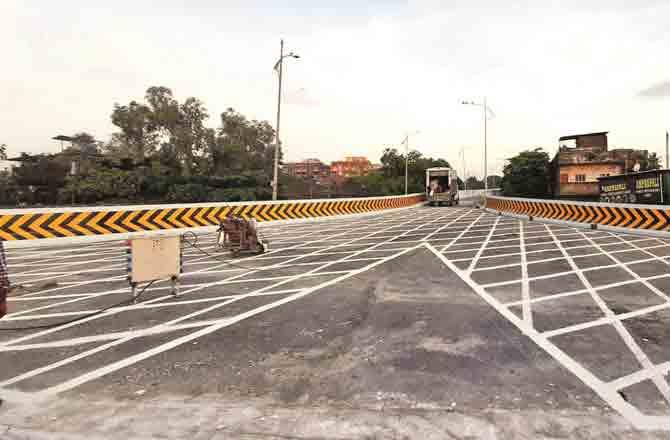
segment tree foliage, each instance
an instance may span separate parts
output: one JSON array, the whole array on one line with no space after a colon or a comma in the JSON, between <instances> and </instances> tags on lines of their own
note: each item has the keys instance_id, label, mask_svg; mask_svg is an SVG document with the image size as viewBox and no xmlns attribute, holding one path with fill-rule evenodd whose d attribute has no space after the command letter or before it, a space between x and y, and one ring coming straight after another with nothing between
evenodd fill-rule
<instances>
[{"instance_id":1,"label":"tree foliage","mask_svg":"<svg viewBox=\"0 0 670 440\"><path fill-rule=\"evenodd\" d=\"M549 155L540 148L535 148L537 149L524 151L517 155L509 159L503 171L503 175L501 183L504 195L509 196L540 197L544 197L548 195L549 187Z\"/></svg>"},{"instance_id":2,"label":"tree foliage","mask_svg":"<svg viewBox=\"0 0 670 440\"><path fill-rule=\"evenodd\" d=\"M431 157L425 157L418 151L412 149L407 155L408 192L423 192L425 189L425 169L433 167L450 167L449 162L444 159L435 159ZM391 192L390 188L395 187L393 182L401 177L402 187L404 193L405 159L405 155L400 153L394 148L386 148L383 152L381 159L382 168L381 173L385 178L390 179L387 183L389 190L386 194L397 194L401 192ZM373 187L377 188L372 182L368 182Z\"/></svg>"}]
</instances>

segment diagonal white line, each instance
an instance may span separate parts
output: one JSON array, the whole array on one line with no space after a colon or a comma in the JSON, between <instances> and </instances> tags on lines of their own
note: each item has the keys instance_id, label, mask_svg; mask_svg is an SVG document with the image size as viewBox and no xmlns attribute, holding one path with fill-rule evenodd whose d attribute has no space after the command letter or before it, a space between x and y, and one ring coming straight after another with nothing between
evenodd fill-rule
<instances>
[{"instance_id":1,"label":"diagonal white line","mask_svg":"<svg viewBox=\"0 0 670 440\"><path fill-rule=\"evenodd\" d=\"M520 246L521 268L522 276L521 287L522 301L523 299L522 310L522 315L525 322L533 329L533 319L530 300L530 293L527 262L526 253L524 231L524 221L519 220L519 232L520 230L519 238Z\"/></svg>"},{"instance_id":2,"label":"diagonal white line","mask_svg":"<svg viewBox=\"0 0 670 440\"><path fill-rule=\"evenodd\" d=\"M573 268L595 302L607 318L613 318L615 315L598 294L591 284L581 271L577 271L578 268L571 256L563 249L560 241L553 235L553 231L545 225L548 232L554 239L557 245L564 255L570 266ZM636 358L641 365L646 369L650 369L654 366L646 354L640 347L625 327L619 320L616 319L611 323L626 345ZM665 399L670 402L670 387L662 376L655 376L651 378Z\"/></svg>"},{"instance_id":3,"label":"diagonal white line","mask_svg":"<svg viewBox=\"0 0 670 440\"><path fill-rule=\"evenodd\" d=\"M473 270L476 266L480 258L489 242L490 239L493 234L498 223L501 217L499 215L491 228L489 233L480 247L476 254L473 258L469 266L466 271L467 275L470 276Z\"/></svg>"}]
</instances>

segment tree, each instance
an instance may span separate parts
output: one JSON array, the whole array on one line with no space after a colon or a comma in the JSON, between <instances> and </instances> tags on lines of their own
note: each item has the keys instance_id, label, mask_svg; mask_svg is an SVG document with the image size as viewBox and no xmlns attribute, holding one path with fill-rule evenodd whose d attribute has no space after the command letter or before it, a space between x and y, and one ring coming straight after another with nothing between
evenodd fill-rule
<instances>
[{"instance_id":1,"label":"tree","mask_svg":"<svg viewBox=\"0 0 670 440\"><path fill-rule=\"evenodd\" d=\"M473 176L471 176L467 178L465 182L468 190L483 189L484 189L484 184L483 180L480 180Z\"/></svg>"},{"instance_id":2,"label":"tree","mask_svg":"<svg viewBox=\"0 0 670 440\"><path fill-rule=\"evenodd\" d=\"M385 176L390 178L397 177L404 175L404 156L398 153L397 149L393 148L386 148L383 152L381 159L382 171Z\"/></svg>"},{"instance_id":3,"label":"tree","mask_svg":"<svg viewBox=\"0 0 670 440\"><path fill-rule=\"evenodd\" d=\"M7 160L7 145L5 144L0 144L0 160Z\"/></svg>"},{"instance_id":4,"label":"tree","mask_svg":"<svg viewBox=\"0 0 670 440\"><path fill-rule=\"evenodd\" d=\"M490 175L488 176L487 177L487 184L489 189L494 188L500 188L502 180L502 177L497 175Z\"/></svg>"},{"instance_id":5,"label":"tree","mask_svg":"<svg viewBox=\"0 0 670 440\"><path fill-rule=\"evenodd\" d=\"M275 132L271 125L266 121L249 120L231 108L221 114L221 126L218 131L218 139L212 154L213 168L219 173L228 172L239 173L245 171L257 175L264 184L268 184L273 173L274 161L274 148L273 141ZM282 156L280 151L280 161Z\"/></svg>"},{"instance_id":6,"label":"tree","mask_svg":"<svg viewBox=\"0 0 670 440\"><path fill-rule=\"evenodd\" d=\"M516 156L509 159L503 171L502 186L503 191L506 196L515 196L542 197L547 196L549 185L549 155L540 148L535 148L537 149L524 151Z\"/></svg>"},{"instance_id":7,"label":"tree","mask_svg":"<svg viewBox=\"0 0 670 440\"><path fill-rule=\"evenodd\" d=\"M145 158L156 150L158 141L158 129L156 125L155 118L151 110L147 105L141 104L135 101L131 101L128 105L124 106L115 103L111 118L113 124L120 128L121 132L113 134L111 142L106 145L106 151L118 158L129 158L137 162L142 162Z\"/></svg>"}]
</instances>

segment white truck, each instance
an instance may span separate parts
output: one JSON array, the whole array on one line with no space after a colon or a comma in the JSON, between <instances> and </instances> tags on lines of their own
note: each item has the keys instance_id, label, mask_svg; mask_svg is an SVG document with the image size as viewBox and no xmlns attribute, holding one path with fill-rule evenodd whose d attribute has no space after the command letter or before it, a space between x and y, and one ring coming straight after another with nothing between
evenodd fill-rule
<instances>
[{"instance_id":1,"label":"white truck","mask_svg":"<svg viewBox=\"0 0 670 440\"><path fill-rule=\"evenodd\" d=\"M447 204L449 206L457 205L459 203L458 182L456 171L445 167L426 168L426 196L427 200L431 206Z\"/></svg>"}]
</instances>

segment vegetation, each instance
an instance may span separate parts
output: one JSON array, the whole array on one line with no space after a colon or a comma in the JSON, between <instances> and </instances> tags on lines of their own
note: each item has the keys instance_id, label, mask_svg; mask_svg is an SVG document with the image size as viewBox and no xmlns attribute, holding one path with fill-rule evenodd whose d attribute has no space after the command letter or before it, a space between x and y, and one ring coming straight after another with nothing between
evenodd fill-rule
<instances>
[{"instance_id":1,"label":"vegetation","mask_svg":"<svg viewBox=\"0 0 670 440\"><path fill-rule=\"evenodd\" d=\"M535 148L537 149L524 151L517 155L509 159L503 171L503 175L501 183L502 189L505 196L546 197L549 190L549 155L540 148Z\"/></svg>"},{"instance_id":2,"label":"vegetation","mask_svg":"<svg viewBox=\"0 0 670 440\"><path fill-rule=\"evenodd\" d=\"M30 156L22 153L21 163L12 174L0 172L0 205L80 203L121 203L231 201L267 199L271 196L271 181L274 151L274 130L268 122L252 120L230 108L220 115L220 125L216 129L206 126L209 115L203 103L193 96L180 103L167 87L151 87L146 92L143 102L133 101L125 105L115 104L111 116L112 122L118 129L107 142L98 142L91 134L81 132L73 136L72 145L59 154ZM0 158L5 156L7 146L1 145Z\"/></svg>"},{"instance_id":3,"label":"vegetation","mask_svg":"<svg viewBox=\"0 0 670 440\"><path fill-rule=\"evenodd\" d=\"M219 116L218 127L207 126L210 116L203 102L193 96L179 102L170 89L165 87L149 87L142 101L134 100L126 104L114 104L110 119L118 130L102 143L89 133L81 132L72 136L72 144L59 154L20 155L20 165L11 173L0 173L0 205L9 206L74 204L108 204L261 200L270 199L274 157L274 128L266 121L250 120L230 107ZM319 182L280 175L280 196L284 198L377 196L403 194L405 189L405 156L392 148L387 148L381 157L382 169L365 176ZM408 157L408 192L423 192L425 184L425 169L429 167L449 167L448 161L423 156L417 151L410 151ZM0 159L6 158L6 147L3 143L0 147Z\"/></svg>"}]
</instances>

